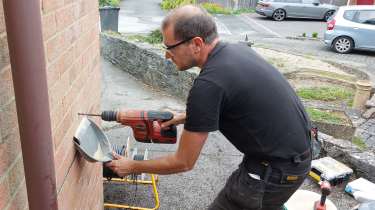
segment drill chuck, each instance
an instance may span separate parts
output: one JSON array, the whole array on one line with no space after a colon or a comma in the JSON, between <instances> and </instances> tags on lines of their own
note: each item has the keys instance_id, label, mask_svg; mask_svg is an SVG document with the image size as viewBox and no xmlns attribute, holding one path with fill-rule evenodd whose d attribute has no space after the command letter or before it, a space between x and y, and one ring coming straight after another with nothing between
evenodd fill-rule
<instances>
[{"instance_id":1,"label":"drill chuck","mask_svg":"<svg viewBox=\"0 0 375 210\"><path fill-rule=\"evenodd\" d=\"M103 111L101 115L102 120L107 121L117 121L117 111Z\"/></svg>"}]
</instances>

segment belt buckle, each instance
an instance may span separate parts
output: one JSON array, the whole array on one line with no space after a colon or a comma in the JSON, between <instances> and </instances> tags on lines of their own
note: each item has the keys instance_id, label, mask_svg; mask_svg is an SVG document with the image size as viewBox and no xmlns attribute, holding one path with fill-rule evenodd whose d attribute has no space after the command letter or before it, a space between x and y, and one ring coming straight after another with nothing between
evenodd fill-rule
<instances>
[{"instance_id":1,"label":"belt buckle","mask_svg":"<svg viewBox=\"0 0 375 210\"><path fill-rule=\"evenodd\" d=\"M268 167L269 166L269 162L265 161L261 161L261 164L264 166Z\"/></svg>"}]
</instances>

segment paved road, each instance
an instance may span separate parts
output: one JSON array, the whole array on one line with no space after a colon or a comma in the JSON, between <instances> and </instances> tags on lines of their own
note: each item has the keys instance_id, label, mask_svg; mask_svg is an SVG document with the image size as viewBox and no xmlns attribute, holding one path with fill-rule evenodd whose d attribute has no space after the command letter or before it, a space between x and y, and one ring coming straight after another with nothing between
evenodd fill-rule
<instances>
[{"instance_id":1,"label":"paved road","mask_svg":"<svg viewBox=\"0 0 375 210\"><path fill-rule=\"evenodd\" d=\"M308 36L314 32L318 32L319 37L322 37L326 26L326 22L315 20L295 19L291 19L279 22L268 19L257 14L244 14L237 16L214 15L220 36L225 40L234 41L244 40L246 36L251 40L255 42L257 46L260 46L291 53L312 56L322 59L346 64L367 72L371 75L375 75L375 53L371 52L356 52L346 55L337 54L328 49L322 42L316 41L305 41L285 39L285 37L291 37L300 35L305 32ZM165 11L161 10L159 5L162 0L142 0L143 4L138 0L122 0L120 7L119 31L125 33L147 33L160 27L161 22L166 13Z\"/></svg>"},{"instance_id":2,"label":"paved road","mask_svg":"<svg viewBox=\"0 0 375 210\"><path fill-rule=\"evenodd\" d=\"M320 20L298 19L287 19L283 21L273 21L272 19L264 17L260 15L254 13L241 16L250 24L259 29L275 35L275 36L280 38L283 37L291 37L300 36L305 32L307 36L311 37L314 32L318 32L318 37L322 37L326 29L326 22Z\"/></svg>"},{"instance_id":3,"label":"paved road","mask_svg":"<svg viewBox=\"0 0 375 210\"><path fill-rule=\"evenodd\" d=\"M161 10L159 5L162 0L124 0L120 2L119 23L119 32L126 33L146 33L151 31L160 27L160 23L165 15L165 11Z\"/></svg>"}]
</instances>

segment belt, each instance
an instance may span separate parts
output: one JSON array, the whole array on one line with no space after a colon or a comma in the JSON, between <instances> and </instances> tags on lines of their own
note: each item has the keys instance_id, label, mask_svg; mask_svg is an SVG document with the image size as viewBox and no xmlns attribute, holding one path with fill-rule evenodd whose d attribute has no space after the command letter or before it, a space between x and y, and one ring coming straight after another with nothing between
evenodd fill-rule
<instances>
[{"instance_id":1,"label":"belt","mask_svg":"<svg viewBox=\"0 0 375 210\"><path fill-rule=\"evenodd\" d=\"M302 153L291 158L265 158L253 157L245 156L242 163L241 163L250 174L255 174L259 176L264 182L279 183L288 183L297 181L301 179L305 179L303 175L296 175L283 173L282 169L278 168L277 165L283 164L287 164L289 165L301 163L311 157L311 153L310 150L306 150L306 151ZM278 170L272 170L276 168Z\"/></svg>"},{"instance_id":2,"label":"belt","mask_svg":"<svg viewBox=\"0 0 375 210\"><path fill-rule=\"evenodd\" d=\"M244 162L250 161L253 162L261 162L265 161L270 163L273 164L279 164L296 163L300 163L308 159L309 158L311 158L311 151L312 150L308 149L302 153L299 154L289 158L277 157L258 156L249 155L245 155L244 160Z\"/></svg>"}]
</instances>

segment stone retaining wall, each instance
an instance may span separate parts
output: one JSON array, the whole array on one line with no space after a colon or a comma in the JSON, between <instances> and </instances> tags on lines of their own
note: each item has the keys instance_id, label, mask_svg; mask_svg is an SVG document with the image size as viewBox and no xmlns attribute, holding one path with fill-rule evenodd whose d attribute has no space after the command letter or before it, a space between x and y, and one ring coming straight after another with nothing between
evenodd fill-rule
<instances>
[{"instance_id":1,"label":"stone retaining wall","mask_svg":"<svg viewBox=\"0 0 375 210\"><path fill-rule=\"evenodd\" d=\"M173 63L165 59L163 53L160 49L148 44L132 42L117 34L105 34L101 33L101 55L115 65L139 79L144 83L178 97L186 98L193 82L198 73L198 70L192 69L187 71L179 72Z\"/></svg>"}]
</instances>

